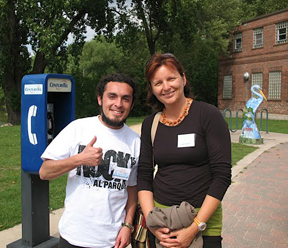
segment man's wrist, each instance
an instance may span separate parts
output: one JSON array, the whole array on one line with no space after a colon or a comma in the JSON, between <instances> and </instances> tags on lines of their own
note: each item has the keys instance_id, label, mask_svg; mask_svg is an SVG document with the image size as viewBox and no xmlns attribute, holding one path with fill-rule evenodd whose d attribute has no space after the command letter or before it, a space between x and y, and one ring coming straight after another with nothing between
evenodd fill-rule
<instances>
[{"instance_id":1,"label":"man's wrist","mask_svg":"<svg viewBox=\"0 0 288 248\"><path fill-rule=\"evenodd\" d=\"M130 229L132 233L134 230L134 226L128 222L123 222L122 225L122 227L126 227Z\"/></svg>"}]
</instances>

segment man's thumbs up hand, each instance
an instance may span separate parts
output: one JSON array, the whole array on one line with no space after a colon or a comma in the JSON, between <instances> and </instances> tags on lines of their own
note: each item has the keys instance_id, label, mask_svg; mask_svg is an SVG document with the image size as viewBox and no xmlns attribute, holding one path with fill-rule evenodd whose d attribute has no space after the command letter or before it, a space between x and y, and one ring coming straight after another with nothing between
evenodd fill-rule
<instances>
[{"instance_id":1,"label":"man's thumbs up hand","mask_svg":"<svg viewBox=\"0 0 288 248\"><path fill-rule=\"evenodd\" d=\"M97 137L95 135L92 140L90 142L86 147L93 147L93 146L96 142L97 141Z\"/></svg>"},{"instance_id":2,"label":"man's thumbs up hand","mask_svg":"<svg viewBox=\"0 0 288 248\"><path fill-rule=\"evenodd\" d=\"M97 142L97 138L95 135L93 138L87 145L81 154L82 163L83 165L94 166L98 166L101 162L103 153L102 152L102 148L96 148L92 146Z\"/></svg>"}]
</instances>

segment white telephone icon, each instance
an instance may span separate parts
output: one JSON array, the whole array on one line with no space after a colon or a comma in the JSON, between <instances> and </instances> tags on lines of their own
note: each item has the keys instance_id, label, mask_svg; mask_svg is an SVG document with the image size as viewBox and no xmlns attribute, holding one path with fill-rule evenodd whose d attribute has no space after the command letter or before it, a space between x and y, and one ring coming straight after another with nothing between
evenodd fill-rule
<instances>
[{"instance_id":1,"label":"white telephone icon","mask_svg":"<svg viewBox=\"0 0 288 248\"><path fill-rule=\"evenodd\" d=\"M29 140L32 145L37 145L38 141L37 143L37 137L35 133L32 133L31 128L31 118L36 116L37 110L37 106L33 105L31 106L30 107L28 113L27 125L28 127L28 134Z\"/></svg>"}]
</instances>

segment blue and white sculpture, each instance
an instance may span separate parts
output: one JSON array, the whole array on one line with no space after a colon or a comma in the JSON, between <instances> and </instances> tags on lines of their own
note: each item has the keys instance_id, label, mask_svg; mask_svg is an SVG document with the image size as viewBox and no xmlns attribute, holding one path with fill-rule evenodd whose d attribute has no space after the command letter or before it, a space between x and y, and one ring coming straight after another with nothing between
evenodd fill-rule
<instances>
[{"instance_id":1,"label":"blue and white sculpture","mask_svg":"<svg viewBox=\"0 0 288 248\"><path fill-rule=\"evenodd\" d=\"M263 143L263 139L262 139L256 124L255 118L257 109L263 101L263 99L267 100L265 96L262 91L261 87L258 85L253 85L251 88L252 93L259 97L257 98L253 97L247 101L243 113L243 122L242 131L240 137L240 142L242 143L259 144Z\"/></svg>"}]
</instances>

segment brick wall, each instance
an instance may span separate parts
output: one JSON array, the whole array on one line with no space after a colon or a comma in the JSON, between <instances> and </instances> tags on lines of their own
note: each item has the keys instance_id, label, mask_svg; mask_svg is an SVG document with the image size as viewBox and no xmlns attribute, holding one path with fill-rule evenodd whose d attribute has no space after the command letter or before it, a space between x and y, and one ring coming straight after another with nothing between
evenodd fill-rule
<instances>
[{"instance_id":1,"label":"brick wall","mask_svg":"<svg viewBox=\"0 0 288 248\"><path fill-rule=\"evenodd\" d=\"M269 72L277 71L281 71L281 100L273 100L263 101L258 109L267 108L270 115L273 114L288 115L288 43L280 44L275 44L276 34L276 23L288 21L288 9L282 11L250 20L235 28L236 33L242 32L242 51L238 52L233 52L233 44L229 47L230 53L229 57L222 58L219 60L218 97L218 108L221 110L228 108L233 111L244 107L246 103L251 97L251 77L252 73L263 72L263 92L267 98L268 94L269 80ZM223 80L225 75L232 75L232 99L223 99ZM253 29L263 27L263 32L264 44L262 48L253 48ZM250 79L246 82L243 76L246 71L250 74Z\"/></svg>"}]
</instances>

